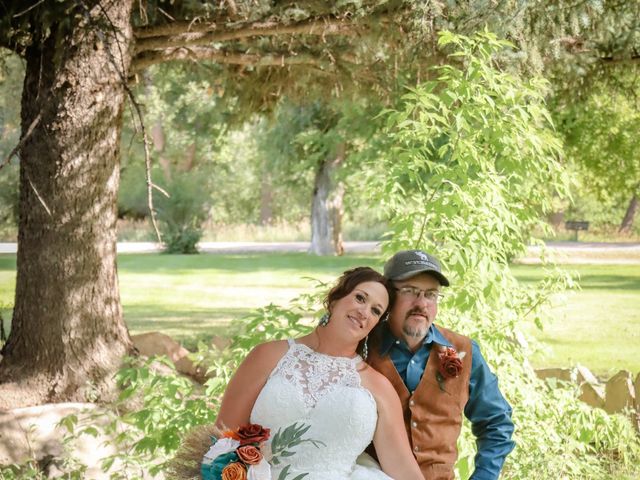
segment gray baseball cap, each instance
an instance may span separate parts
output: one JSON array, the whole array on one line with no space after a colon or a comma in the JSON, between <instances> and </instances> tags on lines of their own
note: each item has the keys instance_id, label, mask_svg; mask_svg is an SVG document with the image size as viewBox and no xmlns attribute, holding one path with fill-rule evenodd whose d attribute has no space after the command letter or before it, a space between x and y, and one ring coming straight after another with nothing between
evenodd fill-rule
<instances>
[{"instance_id":1,"label":"gray baseball cap","mask_svg":"<svg viewBox=\"0 0 640 480\"><path fill-rule=\"evenodd\" d=\"M451 282L442 274L440 262L433 256L421 250L405 250L395 253L386 263L384 267L384 275L391 280L404 280L421 273L427 273L435 277L442 286L449 286Z\"/></svg>"}]
</instances>

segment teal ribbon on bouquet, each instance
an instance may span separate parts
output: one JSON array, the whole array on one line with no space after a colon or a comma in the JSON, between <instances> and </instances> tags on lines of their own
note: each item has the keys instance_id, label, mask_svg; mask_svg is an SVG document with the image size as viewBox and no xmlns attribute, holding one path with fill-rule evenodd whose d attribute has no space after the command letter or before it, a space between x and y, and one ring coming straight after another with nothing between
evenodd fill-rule
<instances>
[{"instance_id":1,"label":"teal ribbon on bouquet","mask_svg":"<svg viewBox=\"0 0 640 480\"><path fill-rule=\"evenodd\" d=\"M201 475L203 480L222 480L222 471L228 464L239 461L239 458L235 451L220 455L210 464L203 463L201 466Z\"/></svg>"}]
</instances>

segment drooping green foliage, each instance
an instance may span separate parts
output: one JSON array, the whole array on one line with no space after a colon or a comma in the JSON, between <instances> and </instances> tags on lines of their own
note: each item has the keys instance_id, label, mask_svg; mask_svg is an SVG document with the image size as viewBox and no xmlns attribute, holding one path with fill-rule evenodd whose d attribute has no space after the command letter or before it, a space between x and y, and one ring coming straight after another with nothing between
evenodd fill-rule
<instances>
[{"instance_id":1,"label":"drooping green foliage","mask_svg":"<svg viewBox=\"0 0 640 480\"><path fill-rule=\"evenodd\" d=\"M399 85L412 84L431 75L429 65L449 60L436 49L436 32L445 29L467 34L485 26L518 45L519 49L501 52L500 63L523 67L528 71L544 71L553 78L554 86L573 95L588 89L594 80L611 78L612 68L625 62L632 62L637 47L638 3L592 0L581 2L397 2L393 1L335 2L304 1L295 3L262 1L204 2L157 0L137 5L132 15L135 82L144 90L147 86L143 65L181 60L179 81L185 86L206 78L210 85L210 93L197 97L178 87L173 98L180 105L188 98L193 111L207 106L212 92L217 101L233 107L219 123L235 122L275 106L284 94L297 102L320 98L335 98L341 101L363 96L390 101ZM0 43L21 54L35 41L44 41L55 22L69 23L69 17L85 15L95 2L62 1L53 6L42 2L27 6L17 0L3 3L5 14L0 21ZM305 31L305 23L318 21L325 26ZM100 28L111 36L110 25L89 25L85 28ZM134 203L137 209L147 206L141 194ZM64 44L64 36L50 40L54 46ZM169 69L159 68L163 75L179 77ZM227 215L236 216L225 204L218 204ZM249 205L249 198L240 198L240 204ZM123 178L126 185L129 172L125 169ZM182 144L176 142L171 145L177 151ZM16 182L7 177L12 189ZM301 33L286 33L292 28ZM176 120L184 117L171 113Z\"/></svg>"},{"instance_id":2,"label":"drooping green foliage","mask_svg":"<svg viewBox=\"0 0 640 480\"><path fill-rule=\"evenodd\" d=\"M543 228L541 217L550 209L552 194L567 195L568 182L560 163L561 148L543 100L544 83L504 73L494 65L494 55L509 46L486 32L467 38L443 32L439 43L461 62L461 67L445 66L436 68L437 80L426 82L405 95L399 109L388 113L391 149L380 169L389 175L378 174L379 202L386 207L392 219L390 237L383 247L387 254L402 248L422 248L439 256L454 282L440 309L438 321L477 340L492 368L498 373L503 391L514 408L517 449L510 455L503 478L604 478L614 457L630 462L637 458L640 445L628 420L612 418L579 402L571 388L548 388L536 378L527 360L528 346L521 329L525 322L541 323L541 307L558 288L564 289L572 281L566 277L548 278L534 289L521 287L509 271L509 260L524 251L532 226ZM469 472L473 448L468 436L461 443L460 473ZM623 446L618 439L625 438L629 443Z\"/></svg>"},{"instance_id":3,"label":"drooping green foliage","mask_svg":"<svg viewBox=\"0 0 640 480\"><path fill-rule=\"evenodd\" d=\"M544 104L543 93L546 84L540 79L525 80L496 69L493 57L494 51L507 49L508 45L485 32L468 41L451 34L441 34L440 42L444 48L458 47L451 55L462 60L464 67L444 66L435 68L437 80L426 82L403 97L401 110L389 112L389 125L393 128L381 171L389 174L377 176L385 204L391 212L393 239L388 245L388 251L408 244L437 246L440 255L449 258L448 267L461 276L472 267L491 268L497 261L502 263L524 252L528 229L541 223L541 215L550 208L550 193L567 194L567 179L559 162L561 145L551 126L551 120ZM460 244L490 244L499 238L501 242L481 257L470 259L460 252Z\"/></svg>"}]
</instances>

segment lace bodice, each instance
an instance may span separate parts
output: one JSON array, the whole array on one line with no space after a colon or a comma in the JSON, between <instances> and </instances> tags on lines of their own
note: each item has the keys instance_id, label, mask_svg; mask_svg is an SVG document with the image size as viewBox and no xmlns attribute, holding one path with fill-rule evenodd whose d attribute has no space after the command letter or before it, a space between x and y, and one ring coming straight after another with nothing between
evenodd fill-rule
<instances>
[{"instance_id":1,"label":"lace bodice","mask_svg":"<svg viewBox=\"0 0 640 480\"><path fill-rule=\"evenodd\" d=\"M359 355L353 358L331 356L317 353L307 346L303 344L296 343L290 340L290 351L281 360L270 376L279 375L290 382L301 394L305 404L309 408L314 408L321 398L339 387L345 387L360 388L360 377L357 371L357 364L363 360Z\"/></svg>"},{"instance_id":2,"label":"lace bodice","mask_svg":"<svg viewBox=\"0 0 640 480\"><path fill-rule=\"evenodd\" d=\"M289 472L292 479L299 473L308 473L304 480L386 480L390 478L378 470L356 464L356 459L372 440L377 421L376 403L370 392L362 387L357 367L362 360L358 355L354 358L334 357L318 353L306 346L289 339L289 349L277 364L256 400L251 415L251 422L260 424L271 429L272 434L295 423L303 423L310 427L303 438L321 442L323 446L318 447L309 442L304 442L293 448L295 454L287 459L291 466ZM272 478L276 478L285 465L274 466Z\"/></svg>"}]
</instances>

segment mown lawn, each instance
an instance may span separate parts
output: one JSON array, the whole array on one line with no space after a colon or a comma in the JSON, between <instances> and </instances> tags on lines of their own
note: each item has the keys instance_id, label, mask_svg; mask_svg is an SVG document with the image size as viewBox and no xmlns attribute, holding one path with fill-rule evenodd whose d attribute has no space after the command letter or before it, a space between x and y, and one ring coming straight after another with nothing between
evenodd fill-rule
<instances>
[{"instance_id":1,"label":"mown lawn","mask_svg":"<svg viewBox=\"0 0 640 480\"><path fill-rule=\"evenodd\" d=\"M125 254L119 256L120 288L125 317L132 333L156 330L164 332L190 345L200 338L227 333L229 322L269 303L286 304L297 295L312 290L315 285L311 278L331 282L341 271L356 265L370 265L381 269L379 257L362 255L322 258L298 254L201 255L191 256L148 254ZM640 359L636 354L640 339L640 267L636 265L576 265L566 267L580 275L581 290L557 296L551 315L552 319L542 332L532 327L528 330L540 341L545 350L536 354L533 359L535 366L571 366L581 362L596 373L606 375L623 368L636 372L640 372ZM15 285L15 255L0 255L0 307L4 318L8 319L10 312L6 307L13 301ZM542 277L542 268L530 265L515 265L512 270L521 281L531 284Z\"/></svg>"},{"instance_id":2,"label":"mown lawn","mask_svg":"<svg viewBox=\"0 0 640 480\"><path fill-rule=\"evenodd\" d=\"M533 327L529 329L542 344L544 350L534 355L533 362L535 366L554 367L572 366L578 363L586 366L599 375L608 376L624 368L636 373L640 372L640 358L637 353L640 342L640 265L567 265L566 269L576 273L581 289L558 295L555 299L551 313L551 319L541 332ZM512 269L517 278L524 282L535 282L542 277L542 269L537 266L516 265Z\"/></svg>"}]
</instances>

